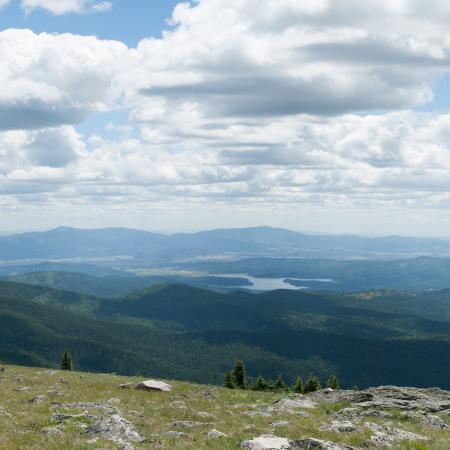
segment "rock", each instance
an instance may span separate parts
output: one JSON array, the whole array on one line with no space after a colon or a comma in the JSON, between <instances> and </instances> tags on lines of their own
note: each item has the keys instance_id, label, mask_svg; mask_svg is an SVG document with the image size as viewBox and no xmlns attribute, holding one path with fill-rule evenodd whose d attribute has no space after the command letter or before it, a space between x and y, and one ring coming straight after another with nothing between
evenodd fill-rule
<instances>
[{"instance_id":1,"label":"rock","mask_svg":"<svg viewBox=\"0 0 450 450\"><path fill-rule=\"evenodd\" d=\"M42 433L46 435L59 435L63 433L61 427L46 427L42 429Z\"/></svg>"},{"instance_id":2,"label":"rock","mask_svg":"<svg viewBox=\"0 0 450 450\"><path fill-rule=\"evenodd\" d=\"M185 402L181 400L177 400L177 401L170 402L168 406L171 408L178 409L186 409L187 407Z\"/></svg>"},{"instance_id":3,"label":"rock","mask_svg":"<svg viewBox=\"0 0 450 450\"><path fill-rule=\"evenodd\" d=\"M38 395L29 400L29 403L34 404L39 404L45 401L46 397L45 395Z\"/></svg>"},{"instance_id":4,"label":"rock","mask_svg":"<svg viewBox=\"0 0 450 450\"><path fill-rule=\"evenodd\" d=\"M136 387L136 389L150 391L169 392L172 390L172 386L166 383L160 381L154 380L149 380L139 383Z\"/></svg>"},{"instance_id":5,"label":"rock","mask_svg":"<svg viewBox=\"0 0 450 450\"><path fill-rule=\"evenodd\" d=\"M57 413L52 416L53 420L59 423L63 423L69 420L79 418L92 418L92 417L87 410L82 413L78 414L71 414Z\"/></svg>"},{"instance_id":6,"label":"rock","mask_svg":"<svg viewBox=\"0 0 450 450\"><path fill-rule=\"evenodd\" d=\"M28 386L22 386L24 387L15 388L14 390L17 392L26 392L31 390L32 388Z\"/></svg>"},{"instance_id":7,"label":"rock","mask_svg":"<svg viewBox=\"0 0 450 450\"><path fill-rule=\"evenodd\" d=\"M257 411L247 411L242 414L248 415L247 416L252 418L259 417L264 417L268 418L273 416L271 414L267 412Z\"/></svg>"},{"instance_id":8,"label":"rock","mask_svg":"<svg viewBox=\"0 0 450 450\"><path fill-rule=\"evenodd\" d=\"M316 403L308 397L304 395L299 394L295 394L286 398L275 401L273 406L276 411L286 411L298 409L311 409L316 407Z\"/></svg>"},{"instance_id":9,"label":"rock","mask_svg":"<svg viewBox=\"0 0 450 450\"><path fill-rule=\"evenodd\" d=\"M129 389L131 385L129 384L131 383L123 383L115 386L117 387L115 388L120 389Z\"/></svg>"},{"instance_id":10,"label":"rock","mask_svg":"<svg viewBox=\"0 0 450 450\"><path fill-rule=\"evenodd\" d=\"M4 409L1 405L0 408L0 417L5 417L12 418L13 416L11 414L4 410Z\"/></svg>"},{"instance_id":11,"label":"rock","mask_svg":"<svg viewBox=\"0 0 450 450\"><path fill-rule=\"evenodd\" d=\"M425 441L429 439L425 437L399 428L395 428L387 425L381 425L374 423L370 422L366 422L365 425L368 428L374 433L371 438L374 445L381 447L388 447L392 446L393 442L398 440L419 441Z\"/></svg>"},{"instance_id":12,"label":"rock","mask_svg":"<svg viewBox=\"0 0 450 450\"><path fill-rule=\"evenodd\" d=\"M309 438L310 439L304 439L293 441L271 435L264 435L252 440L242 442L240 447L246 450L311 450L315 449L320 450L354 450L353 447L341 444L337 444L332 442Z\"/></svg>"},{"instance_id":13,"label":"rock","mask_svg":"<svg viewBox=\"0 0 450 450\"><path fill-rule=\"evenodd\" d=\"M351 421L361 421L363 417L362 414L361 410L357 408L345 408L333 414L333 418L336 420Z\"/></svg>"},{"instance_id":14,"label":"rock","mask_svg":"<svg viewBox=\"0 0 450 450\"><path fill-rule=\"evenodd\" d=\"M262 436L249 440L245 441L241 443L241 448L247 450L287 450L291 448L291 441L285 438L282 438L271 435L262 435Z\"/></svg>"},{"instance_id":15,"label":"rock","mask_svg":"<svg viewBox=\"0 0 450 450\"><path fill-rule=\"evenodd\" d=\"M202 422L190 421L176 421L172 423L172 426L178 428L192 428L199 427L203 426L214 425L214 424Z\"/></svg>"},{"instance_id":16,"label":"rock","mask_svg":"<svg viewBox=\"0 0 450 450\"><path fill-rule=\"evenodd\" d=\"M86 434L101 438L112 442L121 445L129 446L131 442L142 442L146 439L137 432L132 424L118 414L113 414L108 416L96 417L95 422L86 429Z\"/></svg>"},{"instance_id":17,"label":"rock","mask_svg":"<svg viewBox=\"0 0 450 450\"><path fill-rule=\"evenodd\" d=\"M213 429L207 433L208 437L208 438L213 439L225 438L229 436L228 435L215 429Z\"/></svg>"},{"instance_id":18,"label":"rock","mask_svg":"<svg viewBox=\"0 0 450 450\"><path fill-rule=\"evenodd\" d=\"M282 421L277 421L270 424L270 426L275 427L285 427L290 425L290 423L289 421L281 420Z\"/></svg>"},{"instance_id":19,"label":"rock","mask_svg":"<svg viewBox=\"0 0 450 450\"><path fill-rule=\"evenodd\" d=\"M252 409L256 408L257 405L253 404L236 404L231 406L235 409Z\"/></svg>"},{"instance_id":20,"label":"rock","mask_svg":"<svg viewBox=\"0 0 450 450\"><path fill-rule=\"evenodd\" d=\"M83 409L88 410L92 409L97 410L101 410L108 414L113 414L117 412L116 408L112 407L112 406L105 403L99 402L85 402L67 403L63 403L55 402L52 407L59 409Z\"/></svg>"},{"instance_id":21,"label":"rock","mask_svg":"<svg viewBox=\"0 0 450 450\"><path fill-rule=\"evenodd\" d=\"M4 373L6 370L7 369L1 366L0 367L0 373Z\"/></svg>"},{"instance_id":22,"label":"rock","mask_svg":"<svg viewBox=\"0 0 450 450\"><path fill-rule=\"evenodd\" d=\"M342 433L349 433L357 431L356 427L352 422L348 421L340 421L334 420L328 425L324 426L320 428L322 431L326 431Z\"/></svg>"},{"instance_id":23,"label":"rock","mask_svg":"<svg viewBox=\"0 0 450 450\"><path fill-rule=\"evenodd\" d=\"M450 429L450 426L440 417L436 415L425 415L422 419L422 424L427 427L429 428L440 429Z\"/></svg>"},{"instance_id":24,"label":"rock","mask_svg":"<svg viewBox=\"0 0 450 450\"><path fill-rule=\"evenodd\" d=\"M188 436L186 433L174 431L169 431L165 433L163 433L163 436L177 439L179 438Z\"/></svg>"},{"instance_id":25,"label":"rock","mask_svg":"<svg viewBox=\"0 0 450 450\"><path fill-rule=\"evenodd\" d=\"M353 447L342 444L338 444L333 442L316 439L310 438L309 439L305 439L294 441L292 445L291 449L296 450L351 450L355 450Z\"/></svg>"},{"instance_id":26,"label":"rock","mask_svg":"<svg viewBox=\"0 0 450 450\"><path fill-rule=\"evenodd\" d=\"M121 402L122 401L118 398L112 398L107 401L108 404L120 404Z\"/></svg>"},{"instance_id":27,"label":"rock","mask_svg":"<svg viewBox=\"0 0 450 450\"><path fill-rule=\"evenodd\" d=\"M205 411L199 411L195 413L197 414L196 415L203 418L214 418L212 419L216 418L211 414Z\"/></svg>"}]
</instances>

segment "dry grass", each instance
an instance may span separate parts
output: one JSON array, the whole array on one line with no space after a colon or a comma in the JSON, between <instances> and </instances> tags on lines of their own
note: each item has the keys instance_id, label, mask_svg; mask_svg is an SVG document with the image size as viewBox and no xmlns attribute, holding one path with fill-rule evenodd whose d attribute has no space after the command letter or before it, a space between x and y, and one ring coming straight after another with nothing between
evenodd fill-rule
<instances>
[{"instance_id":1,"label":"dry grass","mask_svg":"<svg viewBox=\"0 0 450 450\"><path fill-rule=\"evenodd\" d=\"M275 421L285 420L290 422L289 426L277 428L275 434L292 439L308 437L321 438L362 448L371 448L370 441L371 432L362 427L358 433L335 433L320 431L319 426L331 421L331 416L337 407L323 404L310 411L310 417L301 417L284 413L275 413L270 417L248 417L244 411L256 411L264 404L269 404L281 396L276 394L234 390L168 381L174 387L171 393L142 392L131 389L118 389L116 385L128 382L133 384L141 380L137 378L74 372L51 372L44 369L34 369L6 365L6 372L0 374L0 406L13 417L0 413L0 449L10 450L35 449L44 450L91 449L113 449L118 447L105 440L88 443L92 436L87 436L82 428L82 424L89 424L89 418L80 418L67 421L61 435L45 435L42 428L57 426L51 415L55 413L54 402L68 403L77 402L106 402L113 398L120 399L112 404L120 410L121 415L134 425L147 441L135 445L136 449L149 449L153 448L202 450L206 449L229 450L238 448L241 441L269 432L274 429L270 424ZM418 422L393 419L393 424L410 431L430 437L427 443L402 442L395 448L420 450L425 449L444 450L450 448L450 433L446 431L424 429ZM171 423L177 420L187 420L215 423L192 429L174 429ZM207 434L213 427L227 434L229 438L209 439ZM169 430L183 431L189 435L178 439L161 436ZM37 404L28 403L36 395L45 395L44 402ZM180 409L170 404L181 401L185 403L186 409ZM14 389L29 385L30 391L19 392ZM201 411L210 413L213 418L205 418L198 415ZM239 404L248 404L249 408L235 408ZM83 412L79 408L72 413ZM250 425L253 429L244 429Z\"/></svg>"}]
</instances>

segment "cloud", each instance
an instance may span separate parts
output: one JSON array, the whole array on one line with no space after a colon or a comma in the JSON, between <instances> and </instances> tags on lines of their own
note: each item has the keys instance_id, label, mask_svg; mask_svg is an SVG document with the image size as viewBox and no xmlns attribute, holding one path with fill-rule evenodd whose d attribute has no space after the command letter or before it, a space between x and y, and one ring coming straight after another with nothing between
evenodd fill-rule
<instances>
[{"instance_id":1,"label":"cloud","mask_svg":"<svg viewBox=\"0 0 450 450\"><path fill-rule=\"evenodd\" d=\"M383 0L304 0L201 0L176 6L169 28L161 38L144 39L132 50L119 42L65 34L38 34L25 30L0 31L0 51L4 69L0 74L0 205L18 209L20 204L75 205L101 211L117 208L136 213L149 210L174 215L200 210L209 217L209 207L229 211L230 205L252 212L279 210L289 214L290 208L392 209L435 208L444 211L450 204L450 134L450 115L445 112L418 112L417 106L433 104L435 80L449 72L450 44L447 25L450 11L446 1L430 0L426 7L420 0L387 1ZM74 127L99 112L114 126L96 130L94 136L81 136ZM119 110L130 119L123 123L107 113ZM41 195L31 196L34 188Z\"/></svg>"},{"instance_id":2,"label":"cloud","mask_svg":"<svg viewBox=\"0 0 450 450\"><path fill-rule=\"evenodd\" d=\"M82 0L21 0L22 7L27 14L31 13L36 9L43 9L48 11L55 15L62 15L72 13L81 14L101 12L105 12L112 9L112 2L108 1Z\"/></svg>"},{"instance_id":3,"label":"cloud","mask_svg":"<svg viewBox=\"0 0 450 450\"><path fill-rule=\"evenodd\" d=\"M448 70L450 63L450 44L441 18L450 14L444 1L433 1L433 16L422 7L420 2L405 1L395 7L384 1L359 2L352 0L305 2L282 0L275 2L201 0L193 4L184 3L177 6L171 19L176 28L159 40L143 40L138 47L140 93L148 97L148 109L172 111L188 104L205 116L253 118L268 116L290 116L302 113L327 116L354 112L387 111L412 107L430 102L433 98L431 86L435 78ZM426 18L422 21L419 12Z\"/></svg>"},{"instance_id":4,"label":"cloud","mask_svg":"<svg viewBox=\"0 0 450 450\"><path fill-rule=\"evenodd\" d=\"M17 129L35 129L82 122L90 113L115 107L115 101L121 91L112 81L118 65L127 52L127 47L121 43L109 41L101 41L93 37L85 37L68 34L56 35L42 33L37 35L31 31L10 29L0 32L0 50L4 69L0 74L0 130Z\"/></svg>"},{"instance_id":5,"label":"cloud","mask_svg":"<svg viewBox=\"0 0 450 450\"><path fill-rule=\"evenodd\" d=\"M0 8L2 8L9 4L10 2L10 0L0 0Z\"/></svg>"}]
</instances>

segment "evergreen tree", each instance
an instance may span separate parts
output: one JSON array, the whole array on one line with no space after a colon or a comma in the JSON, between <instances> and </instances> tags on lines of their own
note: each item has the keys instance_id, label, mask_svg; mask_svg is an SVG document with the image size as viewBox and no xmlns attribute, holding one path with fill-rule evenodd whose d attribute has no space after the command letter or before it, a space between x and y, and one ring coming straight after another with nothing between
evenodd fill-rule
<instances>
[{"instance_id":1,"label":"evergreen tree","mask_svg":"<svg viewBox=\"0 0 450 450\"><path fill-rule=\"evenodd\" d=\"M260 375L259 376L253 386L253 390L260 391L265 391L269 389L269 386L266 380Z\"/></svg>"},{"instance_id":2,"label":"evergreen tree","mask_svg":"<svg viewBox=\"0 0 450 450\"><path fill-rule=\"evenodd\" d=\"M233 373L236 385L238 387L242 389L245 389L246 385L245 374L245 367L243 363L239 360L236 363Z\"/></svg>"},{"instance_id":3,"label":"evergreen tree","mask_svg":"<svg viewBox=\"0 0 450 450\"><path fill-rule=\"evenodd\" d=\"M315 376L311 376L307 381L304 388L304 392L306 393L313 392L317 391L321 389L321 387L319 379Z\"/></svg>"},{"instance_id":4,"label":"evergreen tree","mask_svg":"<svg viewBox=\"0 0 450 450\"><path fill-rule=\"evenodd\" d=\"M327 383L327 387L333 389L339 389L340 387L339 382L336 376L335 375L331 375Z\"/></svg>"},{"instance_id":5,"label":"evergreen tree","mask_svg":"<svg viewBox=\"0 0 450 450\"><path fill-rule=\"evenodd\" d=\"M288 390L288 388L282 377L281 373L277 378L274 385L275 389L276 390L280 391L284 391Z\"/></svg>"},{"instance_id":6,"label":"evergreen tree","mask_svg":"<svg viewBox=\"0 0 450 450\"><path fill-rule=\"evenodd\" d=\"M292 387L292 389L295 393L299 393L299 394L303 393L304 389L303 385L303 381L302 381L301 377L297 377L296 381Z\"/></svg>"},{"instance_id":7,"label":"evergreen tree","mask_svg":"<svg viewBox=\"0 0 450 450\"><path fill-rule=\"evenodd\" d=\"M355 385L351 388L353 389L351 390L358 391L360 390L359 386Z\"/></svg>"},{"instance_id":8,"label":"evergreen tree","mask_svg":"<svg viewBox=\"0 0 450 450\"><path fill-rule=\"evenodd\" d=\"M228 371L230 372L227 372L224 378L224 385L225 387L230 389L234 389L236 386L234 375L232 371Z\"/></svg>"},{"instance_id":9,"label":"evergreen tree","mask_svg":"<svg viewBox=\"0 0 450 450\"><path fill-rule=\"evenodd\" d=\"M73 369L73 365L71 355L67 352L65 352L61 363L61 370L70 371L74 370Z\"/></svg>"}]
</instances>

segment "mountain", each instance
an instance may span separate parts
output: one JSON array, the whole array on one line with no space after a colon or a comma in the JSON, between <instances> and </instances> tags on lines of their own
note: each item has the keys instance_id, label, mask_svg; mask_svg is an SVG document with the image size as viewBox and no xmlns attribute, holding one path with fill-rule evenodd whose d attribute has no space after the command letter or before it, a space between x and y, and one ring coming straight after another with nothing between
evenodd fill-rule
<instances>
[{"instance_id":1,"label":"mountain","mask_svg":"<svg viewBox=\"0 0 450 450\"><path fill-rule=\"evenodd\" d=\"M238 229L220 229L195 233L166 235L138 230L118 228L87 230L63 227L45 232L36 232L0 237L0 254L2 260L39 259L59 259L90 258L94 260L103 258L122 257L167 259L188 258L222 254L256 256L299 256L308 258L321 256L329 258L415 256L420 255L450 255L450 241L431 239L397 237L371 238L352 236L339 236L315 235L268 227L261 227Z\"/></svg>"},{"instance_id":2,"label":"mountain","mask_svg":"<svg viewBox=\"0 0 450 450\"><path fill-rule=\"evenodd\" d=\"M346 386L358 385L395 384L450 387L450 340L450 296L445 291L440 294L404 294L391 291L344 294L279 290L260 294L241 292L222 293L181 285L165 284L138 291L124 298L101 299L74 293L16 283L0 282L0 361L32 365L54 365L63 351L70 349L82 370L126 373L152 373L158 376L215 383L220 383L228 365L237 359L245 360L250 376L261 374L274 378L281 372L291 382L299 374L305 378L312 372L324 378L334 371Z\"/></svg>"},{"instance_id":3,"label":"mountain","mask_svg":"<svg viewBox=\"0 0 450 450\"><path fill-rule=\"evenodd\" d=\"M332 391L322 390L302 395L281 390L264 392L220 387L168 380L148 380L169 385L169 392L146 391L135 388L147 378L35 368L8 365L0 367L0 416L1 438L0 449L42 448L48 450L72 450L93 448L150 449L156 448L198 450L266 449L271 450L331 449L336 450L377 449L381 448L447 450L450 437L448 413L450 392L437 389L420 389L409 387L374 387L361 391L336 389ZM271 429L272 436L266 434Z\"/></svg>"}]
</instances>

